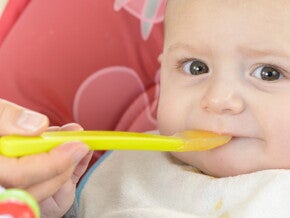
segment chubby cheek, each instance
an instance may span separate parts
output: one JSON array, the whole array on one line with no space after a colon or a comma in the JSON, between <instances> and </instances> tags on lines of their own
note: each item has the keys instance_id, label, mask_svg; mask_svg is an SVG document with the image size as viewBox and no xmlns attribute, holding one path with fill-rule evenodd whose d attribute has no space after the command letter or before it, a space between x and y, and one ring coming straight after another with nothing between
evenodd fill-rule
<instances>
[{"instance_id":1,"label":"chubby cheek","mask_svg":"<svg viewBox=\"0 0 290 218\"><path fill-rule=\"evenodd\" d=\"M265 149L268 157L283 157L283 156L287 157L288 162L290 162L290 136L289 132L290 126L290 115L289 117L290 105L285 104L282 108L280 104L275 105L268 105L266 111L260 111L259 119L264 121L260 123L264 133L264 138L266 142L266 146ZM280 162L279 159L276 159L276 162Z\"/></svg>"},{"instance_id":2,"label":"chubby cheek","mask_svg":"<svg viewBox=\"0 0 290 218\"><path fill-rule=\"evenodd\" d=\"M285 119L281 119L279 122L279 119L278 119L272 122L271 121L272 125L267 126L266 132L267 142L266 148L265 150L268 164L273 167L276 168L285 168L290 169L290 135L288 130L290 129L290 119L285 117Z\"/></svg>"},{"instance_id":3,"label":"chubby cheek","mask_svg":"<svg viewBox=\"0 0 290 218\"><path fill-rule=\"evenodd\" d=\"M175 118L174 120L174 115L170 114L168 114L166 110L163 112L159 112L160 115L158 115L158 128L161 135L172 135L178 131L177 128L178 121Z\"/></svg>"},{"instance_id":4,"label":"chubby cheek","mask_svg":"<svg viewBox=\"0 0 290 218\"><path fill-rule=\"evenodd\" d=\"M169 98L170 99L166 99L166 96L160 97L160 101L159 102L157 118L158 124L158 128L160 132L160 134L165 135L172 135L176 133L177 132L183 131L185 127L184 122L185 124L184 119L186 119L186 114L185 109L184 107L180 107L180 105L184 105L181 98L177 96L175 98L174 95Z\"/></svg>"}]
</instances>

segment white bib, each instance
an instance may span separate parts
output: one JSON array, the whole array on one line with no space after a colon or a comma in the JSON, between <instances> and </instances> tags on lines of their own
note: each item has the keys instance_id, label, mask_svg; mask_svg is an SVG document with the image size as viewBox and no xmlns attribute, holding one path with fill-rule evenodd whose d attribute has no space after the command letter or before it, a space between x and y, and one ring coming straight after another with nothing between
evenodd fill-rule
<instances>
[{"instance_id":1,"label":"white bib","mask_svg":"<svg viewBox=\"0 0 290 218\"><path fill-rule=\"evenodd\" d=\"M86 217L90 218L95 217L142 218L146 217L155 218L176 218L194 218L198 217L207 218L241 218L285 218L290 217L290 170L268 170L239 176L223 178L215 178L196 172L191 168L176 161L169 154L160 152L120 151L114 151L108 155L102 163L97 167L93 167L81 183L78 190L79 196L79 217Z\"/></svg>"}]
</instances>

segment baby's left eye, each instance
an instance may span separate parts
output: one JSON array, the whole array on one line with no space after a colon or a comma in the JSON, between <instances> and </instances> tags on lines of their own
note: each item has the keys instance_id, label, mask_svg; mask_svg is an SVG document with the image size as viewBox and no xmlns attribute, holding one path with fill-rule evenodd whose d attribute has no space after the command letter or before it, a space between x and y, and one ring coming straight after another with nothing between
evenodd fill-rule
<instances>
[{"instance_id":1,"label":"baby's left eye","mask_svg":"<svg viewBox=\"0 0 290 218\"><path fill-rule=\"evenodd\" d=\"M265 81L273 81L278 80L284 77L280 71L273 67L269 66L261 66L257 68L256 68L252 74L252 76L256 77Z\"/></svg>"}]
</instances>

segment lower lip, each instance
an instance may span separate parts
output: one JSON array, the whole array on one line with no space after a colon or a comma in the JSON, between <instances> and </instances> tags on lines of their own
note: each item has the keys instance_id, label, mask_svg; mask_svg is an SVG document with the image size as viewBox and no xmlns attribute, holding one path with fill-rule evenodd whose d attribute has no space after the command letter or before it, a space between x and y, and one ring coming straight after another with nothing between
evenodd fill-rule
<instances>
[{"instance_id":1,"label":"lower lip","mask_svg":"<svg viewBox=\"0 0 290 218\"><path fill-rule=\"evenodd\" d=\"M238 146L242 146L244 148L248 146L252 146L262 143L262 140L256 138L246 137L235 137L233 136L229 142L219 147L232 146L230 147Z\"/></svg>"},{"instance_id":2,"label":"lower lip","mask_svg":"<svg viewBox=\"0 0 290 218\"><path fill-rule=\"evenodd\" d=\"M242 138L240 137L235 137L233 136L228 142L224 144L217 147L216 146L217 150L219 148L223 148L228 146L232 146L234 142L236 144L239 140L240 142Z\"/></svg>"}]
</instances>

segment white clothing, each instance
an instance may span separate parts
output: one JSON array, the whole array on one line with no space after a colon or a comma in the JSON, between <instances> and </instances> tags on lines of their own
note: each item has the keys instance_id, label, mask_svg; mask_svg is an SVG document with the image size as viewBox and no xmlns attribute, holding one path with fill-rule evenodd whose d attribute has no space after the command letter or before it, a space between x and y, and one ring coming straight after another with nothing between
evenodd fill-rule
<instances>
[{"instance_id":1,"label":"white clothing","mask_svg":"<svg viewBox=\"0 0 290 218\"><path fill-rule=\"evenodd\" d=\"M222 178L215 178L202 174L186 165L178 162L167 153L140 151L115 151L105 155L106 157L94 166L93 166L81 183L78 190L79 213L78 217L119 218L142 218L146 217L155 218L194 218L198 217L207 218L268 218L282 218L290 217L290 170L269 170L232 177Z\"/></svg>"}]
</instances>

